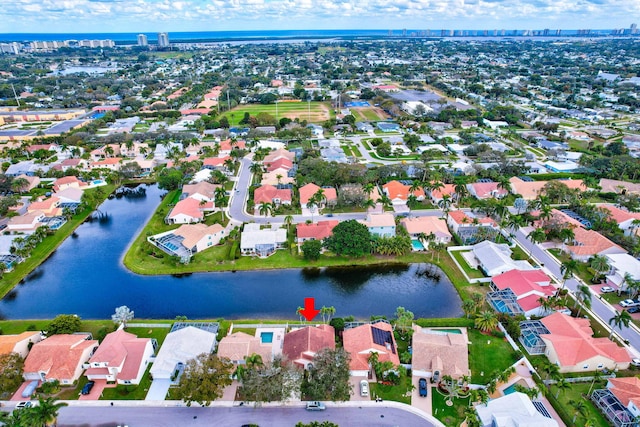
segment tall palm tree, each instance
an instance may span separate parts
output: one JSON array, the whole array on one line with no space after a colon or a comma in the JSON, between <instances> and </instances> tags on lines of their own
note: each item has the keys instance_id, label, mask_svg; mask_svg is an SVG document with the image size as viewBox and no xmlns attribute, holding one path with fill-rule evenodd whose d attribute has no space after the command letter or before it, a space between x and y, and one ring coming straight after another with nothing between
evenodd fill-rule
<instances>
[{"instance_id":1,"label":"tall palm tree","mask_svg":"<svg viewBox=\"0 0 640 427\"><path fill-rule=\"evenodd\" d=\"M574 307L579 305L577 316L578 317L580 316L581 310L583 306L590 310L591 307L592 295L588 286L584 284L578 284L575 294L576 302Z\"/></svg>"},{"instance_id":2,"label":"tall palm tree","mask_svg":"<svg viewBox=\"0 0 640 427\"><path fill-rule=\"evenodd\" d=\"M284 222L288 229L290 228L292 224L294 219L292 215L286 215L284 218Z\"/></svg>"},{"instance_id":3,"label":"tall palm tree","mask_svg":"<svg viewBox=\"0 0 640 427\"><path fill-rule=\"evenodd\" d=\"M273 211L273 203L263 202L259 205L258 211L259 210L260 215L264 215L265 217L272 213Z\"/></svg>"},{"instance_id":4,"label":"tall palm tree","mask_svg":"<svg viewBox=\"0 0 640 427\"><path fill-rule=\"evenodd\" d=\"M578 415L584 415L585 412L587 408L587 406L582 398L579 400L570 400L569 403L575 410L574 416L572 422L573 425L575 425L575 421Z\"/></svg>"},{"instance_id":5,"label":"tall palm tree","mask_svg":"<svg viewBox=\"0 0 640 427\"><path fill-rule=\"evenodd\" d=\"M476 316L475 321L475 327L483 332L489 332L493 330L497 327L498 323L498 319L493 311L488 311L488 310L480 313Z\"/></svg>"},{"instance_id":6,"label":"tall palm tree","mask_svg":"<svg viewBox=\"0 0 640 427\"><path fill-rule=\"evenodd\" d=\"M547 240L547 236L545 230L542 228L537 228L532 231L531 231L527 237L535 244L538 244L546 241Z\"/></svg>"},{"instance_id":7,"label":"tall palm tree","mask_svg":"<svg viewBox=\"0 0 640 427\"><path fill-rule=\"evenodd\" d=\"M57 419L59 411L62 408L68 406L68 404L64 402L58 402L54 397L49 397L45 399L41 398L38 399L38 404L31 408L28 416L31 426L36 427L46 427L54 425Z\"/></svg>"},{"instance_id":8,"label":"tall palm tree","mask_svg":"<svg viewBox=\"0 0 640 427\"><path fill-rule=\"evenodd\" d=\"M596 279L604 272L609 270L610 267L607 256L597 254L592 257L590 261L590 265L595 271L592 281L594 283L596 283Z\"/></svg>"},{"instance_id":9,"label":"tall palm tree","mask_svg":"<svg viewBox=\"0 0 640 427\"><path fill-rule=\"evenodd\" d=\"M468 299L465 299L462 304L462 308L465 314L467 319L473 314L475 314L476 310L476 305L472 300Z\"/></svg>"},{"instance_id":10,"label":"tall palm tree","mask_svg":"<svg viewBox=\"0 0 640 427\"><path fill-rule=\"evenodd\" d=\"M560 270L562 274L563 281L562 288L564 288L567 280L571 279L576 272L577 272L579 268L579 263L575 260L572 259L567 261L562 262Z\"/></svg>"},{"instance_id":11,"label":"tall palm tree","mask_svg":"<svg viewBox=\"0 0 640 427\"><path fill-rule=\"evenodd\" d=\"M616 311L616 314L608 321L609 325L613 325L619 329L623 327L628 328L630 323L632 319L631 315L626 311L624 310L620 312ZM609 339L611 339L615 330L612 327L610 332Z\"/></svg>"},{"instance_id":12,"label":"tall palm tree","mask_svg":"<svg viewBox=\"0 0 640 427\"><path fill-rule=\"evenodd\" d=\"M564 245L565 245L570 242L572 242L575 238L575 233L572 227L568 226L570 227L565 227L561 229L558 233L558 237L562 240L563 244Z\"/></svg>"},{"instance_id":13,"label":"tall palm tree","mask_svg":"<svg viewBox=\"0 0 640 427\"><path fill-rule=\"evenodd\" d=\"M446 214L448 213L451 207L452 203L451 196L447 194L443 195L441 200L438 203L438 207L443 210Z\"/></svg>"}]
</instances>

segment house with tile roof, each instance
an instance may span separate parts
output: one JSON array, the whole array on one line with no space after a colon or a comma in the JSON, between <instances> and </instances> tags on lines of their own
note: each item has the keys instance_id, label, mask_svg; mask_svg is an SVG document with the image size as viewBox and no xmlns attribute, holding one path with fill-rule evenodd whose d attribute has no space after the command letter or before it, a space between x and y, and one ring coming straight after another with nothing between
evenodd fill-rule
<instances>
[{"instance_id":1,"label":"house with tile roof","mask_svg":"<svg viewBox=\"0 0 640 427\"><path fill-rule=\"evenodd\" d=\"M69 385L78 380L82 373L84 365L89 359L98 346L98 341L90 339L91 334L60 334L51 336L33 345L33 346L25 360L23 376L25 380L30 381L34 380L47 381L59 380L60 384Z\"/></svg>"},{"instance_id":2,"label":"house with tile roof","mask_svg":"<svg viewBox=\"0 0 640 427\"><path fill-rule=\"evenodd\" d=\"M165 222L172 224L185 224L198 223L204 221L204 212L207 211L212 212L215 208L213 202L201 201L194 198L188 197L179 201L172 209L165 219Z\"/></svg>"},{"instance_id":3,"label":"house with tile roof","mask_svg":"<svg viewBox=\"0 0 640 427\"><path fill-rule=\"evenodd\" d=\"M554 295L557 289L552 285L551 278L540 269L530 270L520 270L514 269L491 278L491 286L492 292L487 293L487 299L497 311L512 314L523 314L528 317L533 316L538 316L546 314L540 303L540 299L546 299ZM517 307L513 307L514 302Z\"/></svg>"},{"instance_id":4,"label":"house with tile roof","mask_svg":"<svg viewBox=\"0 0 640 427\"><path fill-rule=\"evenodd\" d=\"M226 170L225 162L232 158L229 156L223 156L221 157L208 157L203 160L203 168L213 170Z\"/></svg>"},{"instance_id":5,"label":"house with tile roof","mask_svg":"<svg viewBox=\"0 0 640 427\"><path fill-rule=\"evenodd\" d=\"M241 332L235 332L226 336L220 340L217 351L218 357L228 359L233 363L237 365L245 364L245 359L249 356L256 354L260 356L265 363L272 360L272 344L263 343L259 337L254 336Z\"/></svg>"},{"instance_id":6,"label":"house with tile roof","mask_svg":"<svg viewBox=\"0 0 640 427\"><path fill-rule=\"evenodd\" d=\"M193 184L185 184L182 189L181 198L193 198L199 201L213 202L215 199L215 193L217 188L222 188L222 186L218 184L214 184L204 181Z\"/></svg>"},{"instance_id":7,"label":"house with tile roof","mask_svg":"<svg viewBox=\"0 0 640 427\"><path fill-rule=\"evenodd\" d=\"M280 158L268 163L264 163L267 172L272 172L278 170L287 171L291 170L294 166L293 162L285 158Z\"/></svg>"},{"instance_id":8,"label":"house with tile roof","mask_svg":"<svg viewBox=\"0 0 640 427\"><path fill-rule=\"evenodd\" d=\"M332 187L320 187L313 183L309 183L299 188L300 202L302 210L303 209L307 208L307 204L312 197L322 189L323 200L317 208L321 209L327 204L336 204L338 199L336 189Z\"/></svg>"},{"instance_id":9,"label":"house with tile roof","mask_svg":"<svg viewBox=\"0 0 640 427\"><path fill-rule=\"evenodd\" d=\"M18 190L23 192L27 192L31 190L39 185L41 181L39 177L37 176L31 176L25 175L23 174L16 177L17 180L19 178L27 180L27 184Z\"/></svg>"},{"instance_id":10,"label":"house with tile roof","mask_svg":"<svg viewBox=\"0 0 640 427\"><path fill-rule=\"evenodd\" d=\"M259 215L259 208L261 203L272 203L277 206L282 205L291 205L292 199L292 191L289 189L279 189L271 185L263 185L255 189L254 194L255 215Z\"/></svg>"},{"instance_id":11,"label":"house with tile roof","mask_svg":"<svg viewBox=\"0 0 640 427\"><path fill-rule=\"evenodd\" d=\"M383 213L377 214L369 213L365 220L357 220L366 226L371 234L378 237L395 237L396 229L395 217L390 213Z\"/></svg>"},{"instance_id":12,"label":"house with tile roof","mask_svg":"<svg viewBox=\"0 0 640 427\"><path fill-rule=\"evenodd\" d=\"M585 226L576 219L571 217L565 213L555 208L551 210L549 218L541 219L540 217L541 211L533 211L529 213L533 216L531 217L538 218L533 222L534 227L543 227L549 224L557 224L555 225L563 224L567 227L578 228L576 227L583 228Z\"/></svg>"},{"instance_id":13,"label":"house with tile roof","mask_svg":"<svg viewBox=\"0 0 640 427\"><path fill-rule=\"evenodd\" d=\"M608 192L620 194L640 194L640 183L634 183L626 181L602 178L599 182L600 187L602 192Z\"/></svg>"},{"instance_id":14,"label":"house with tile roof","mask_svg":"<svg viewBox=\"0 0 640 427\"><path fill-rule=\"evenodd\" d=\"M332 229L340 222L337 220L330 220L328 221L319 221L316 223L300 223L296 224L296 241L299 247L307 240L317 240L321 241L332 235Z\"/></svg>"},{"instance_id":15,"label":"house with tile roof","mask_svg":"<svg viewBox=\"0 0 640 427\"><path fill-rule=\"evenodd\" d=\"M98 161L91 162L88 166L90 170L97 169L107 169L113 171L119 171L122 164L122 158L108 158Z\"/></svg>"},{"instance_id":16,"label":"house with tile roof","mask_svg":"<svg viewBox=\"0 0 640 427\"><path fill-rule=\"evenodd\" d=\"M34 232L37 228L44 225L45 214L41 211L35 211L12 217L8 221L6 230L10 232L17 232L29 234Z\"/></svg>"},{"instance_id":17,"label":"house with tile roof","mask_svg":"<svg viewBox=\"0 0 640 427\"><path fill-rule=\"evenodd\" d=\"M90 152L90 156L93 161L97 161L114 156L118 157L121 153L120 145L116 144L108 144L93 150ZM108 153L109 149L112 150L112 153Z\"/></svg>"},{"instance_id":18,"label":"house with tile roof","mask_svg":"<svg viewBox=\"0 0 640 427\"><path fill-rule=\"evenodd\" d=\"M622 254L627 253L627 251L599 233L593 230L587 230L583 228L574 228L574 238L571 244L566 244L565 248L572 258L576 260L585 262L590 258L595 255Z\"/></svg>"},{"instance_id":19,"label":"house with tile roof","mask_svg":"<svg viewBox=\"0 0 640 427\"><path fill-rule=\"evenodd\" d=\"M89 360L85 374L89 380L104 380L121 384L139 384L154 353L154 349L157 345L151 338L139 338L135 335L127 332L122 328L106 335L106 336L94 354Z\"/></svg>"},{"instance_id":20,"label":"house with tile roof","mask_svg":"<svg viewBox=\"0 0 640 427\"><path fill-rule=\"evenodd\" d=\"M230 154L233 149L238 149L242 150L246 149L246 142L243 140L239 140L233 141L230 139L226 139L228 140L221 141L219 145L219 154L227 155Z\"/></svg>"},{"instance_id":21,"label":"house with tile roof","mask_svg":"<svg viewBox=\"0 0 640 427\"><path fill-rule=\"evenodd\" d=\"M150 236L146 239L152 244L158 247L171 256L177 256L187 262L194 254L205 250L219 244L222 238L225 237L226 232L224 227L217 223L210 226L202 223L196 224L184 224L176 229Z\"/></svg>"},{"instance_id":22,"label":"house with tile roof","mask_svg":"<svg viewBox=\"0 0 640 427\"><path fill-rule=\"evenodd\" d=\"M41 212L47 217L53 217L62 215L63 210L60 206L60 199L56 196L52 196L48 198L40 201L32 202L27 208L27 213Z\"/></svg>"},{"instance_id":23,"label":"house with tile roof","mask_svg":"<svg viewBox=\"0 0 640 427\"><path fill-rule=\"evenodd\" d=\"M283 158L287 159L291 162L295 161L295 157L296 157L295 153L289 151L283 148L280 148L266 155L263 160L263 165L268 165L279 159Z\"/></svg>"},{"instance_id":24,"label":"house with tile roof","mask_svg":"<svg viewBox=\"0 0 640 427\"><path fill-rule=\"evenodd\" d=\"M413 191L410 191L411 186L407 185L395 180L394 180L387 183L382 186L384 192L391 201L393 205L406 205L409 195L413 195L419 201L424 200L425 196L424 190L421 187Z\"/></svg>"},{"instance_id":25,"label":"house with tile roof","mask_svg":"<svg viewBox=\"0 0 640 427\"><path fill-rule=\"evenodd\" d=\"M343 330L343 344L345 351L349 353L351 357L350 366L350 375L358 377L369 377L371 369L368 361L370 354L374 352L378 354L378 361L383 362L390 361L394 366L398 366L400 363L397 347L393 333L393 329L389 323L381 321L372 324L368 323L352 328Z\"/></svg>"},{"instance_id":26,"label":"house with tile roof","mask_svg":"<svg viewBox=\"0 0 640 427\"><path fill-rule=\"evenodd\" d=\"M0 335L0 355L12 353L17 353L24 359L28 354L30 346L41 341L44 337L40 331L27 331L20 334L8 335Z\"/></svg>"},{"instance_id":27,"label":"house with tile roof","mask_svg":"<svg viewBox=\"0 0 640 427\"><path fill-rule=\"evenodd\" d=\"M60 198L60 203L76 203L80 205L83 193L83 190L76 188L68 188L56 193L56 197Z\"/></svg>"},{"instance_id":28,"label":"house with tile roof","mask_svg":"<svg viewBox=\"0 0 640 427\"><path fill-rule=\"evenodd\" d=\"M629 235L638 234L638 230L640 230L640 212L630 212L628 211L609 204L606 204L598 206L608 212L611 219L615 221L620 229L624 231L625 235Z\"/></svg>"},{"instance_id":29,"label":"house with tile roof","mask_svg":"<svg viewBox=\"0 0 640 427\"><path fill-rule=\"evenodd\" d=\"M262 176L261 185L263 186L268 185L275 186L283 184L291 184L295 182L294 176L290 176L289 171L284 169L277 169L270 172L265 172Z\"/></svg>"},{"instance_id":30,"label":"house with tile roof","mask_svg":"<svg viewBox=\"0 0 640 427\"><path fill-rule=\"evenodd\" d=\"M454 184L443 184L444 187L428 190L429 197L436 206L443 198L443 196L447 195L453 198L456 193Z\"/></svg>"},{"instance_id":31,"label":"house with tile roof","mask_svg":"<svg viewBox=\"0 0 640 427\"><path fill-rule=\"evenodd\" d=\"M443 375L448 375L455 379L459 379L470 374L468 355L468 339L466 328L459 328L461 333L449 333L413 325L412 346L412 375L418 377L432 377L435 371L439 371L441 379Z\"/></svg>"},{"instance_id":32,"label":"house with tile roof","mask_svg":"<svg viewBox=\"0 0 640 427\"><path fill-rule=\"evenodd\" d=\"M631 357L625 348L619 346L607 338L594 338L589 319L572 317L558 312L541 319L541 322L550 333L539 335L546 346L545 354L551 363L558 365L561 373L570 372L579 372L601 370L605 368L613 371L617 369L627 369L631 361Z\"/></svg>"},{"instance_id":33,"label":"house with tile roof","mask_svg":"<svg viewBox=\"0 0 640 427\"><path fill-rule=\"evenodd\" d=\"M500 188L498 187L499 183L495 182L474 182L476 183L467 184L467 188L470 194L476 198L481 200L493 198L503 198L509 193L507 189Z\"/></svg>"},{"instance_id":34,"label":"house with tile roof","mask_svg":"<svg viewBox=\"0 0 640 427\"><path fill-rule=\"evenodd\" d=\"M286 334L285 333L282 353L290 362L304 369L307 369L312 366L315 355L320 351L326 348L335 349L335 329L331 326L326 324L322 324L317 326L309 326L293 330Z\"/></svg>"},{"instance_id":35,"label":"house with tile roof","mask_svg":"<svg viewBox=\"0 0 640 427\"><path fill-rule=\"evenodd\" d=\"M472 217L462 210L453 210L447 213L447 223L453 232L460 235L461 230L465 228L469 228L486 227L497 228L496 222L492 219L488 217Z\"/></svg>"},{"instance_id":36,"label":"house with tile roof","mask_svg":"<svg viewBox=\"0 0 640 427\"><path fill-rule=\"evenodd\" d=\"M593 395L593 399L604 414L614 426L625 426L625 421L627 426L636 426L637 417L640 416L640 379L636 376L632 377L611 378L607 379L606 389L602 390L596 390ZM617 403L628 411L621 410L611 403Z\"/></svg>"},{"instance_id":37,"label":"house with tile roof","mask_svg":"<svg viewBox=\"0 0 640 427\"><path fill-rule=\"evenodd\" d=\"M88 184L80 180L75 176L64 176L66 177L59 178L54 181L53 186L54 191L57 193L68 188L84 189Z\"/></svg>"},{"instance_id":38,"label":"house with tile roof","mask_svg":"<svg viewBox=\"0 0 640 427\"><path fill-rule=\"evenodd\" d=\"M523 180L519 177L513 177L509 179L511 186L511 192L518 195L525 200L532 200L542 193L544 188L548 181L528 181ZM582 180L578 179L561 180L560 182L565 185L570 189L577 189L583 191L587 189Z\"/></svg>"},{"instance_id":39,"label":"house with tile roof","mask_svg":"<svg viewBox=\"0 0 640 427\"><path fill-rule=\"evenodd\" d=\"M442 243L446 244L450 242L452 238L452 236L448 229L446 221L442 218L429 216L404 218L400 221L401 225L405 228L412 239L418 239L423 234L427 236L433 235L435 243Z\"/></svg>"}]
</instances>

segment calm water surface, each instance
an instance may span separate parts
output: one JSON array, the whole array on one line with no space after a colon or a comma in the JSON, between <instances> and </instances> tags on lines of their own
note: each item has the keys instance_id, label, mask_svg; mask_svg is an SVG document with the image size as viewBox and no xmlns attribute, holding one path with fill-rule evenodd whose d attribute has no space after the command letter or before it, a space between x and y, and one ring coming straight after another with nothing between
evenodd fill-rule
<instances>
[{"instance_id":1,"label":"calm water surface","mask_svg":"<svg viewBox=\"0 0 640 427\"><path fill-rule=\"evenodd\" d=\"M414 312L417 317L448 317L461 315L461 300L445 275L428 264L398 265L384 265L379 267L264 271L194 274L182 277L164 276L140 276L127 271L120 260L133 236L137 235L159 203L162 192L155 185L147 187L147 198L107 200L99 209L110 217L107 221L84 222L76 231L76 236L68 238L56 252L0 303L0 316L10 319L50 318L62 313L75 313L84 318L108 318L117 306L126 305L135 311L136 318L173 318L178 315L185 315L192 319L221 317L230 318L256 317L297 319L296 309L303 304L305 297L315 297L317 306L335 306L337 316L353 315L359 318L368 318L371 314L392 315L400 305ZM440 280L432 278L434 271Z\"/></svg>"}]
</instances>

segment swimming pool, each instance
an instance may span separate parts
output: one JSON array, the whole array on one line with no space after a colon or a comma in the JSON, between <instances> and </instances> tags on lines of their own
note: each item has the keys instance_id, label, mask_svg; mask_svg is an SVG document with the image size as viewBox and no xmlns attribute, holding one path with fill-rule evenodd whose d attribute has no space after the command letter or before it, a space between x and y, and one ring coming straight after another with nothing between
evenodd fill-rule
<instances>
[{"instance_id":1,"label":"swimming pool","mask_svg":"<svg viewBox=\"0 0 640 427\"><path fill-rule=\"evenodd\" d=\"M522 378L514 383L507 387L502 390L504 396L505 395L511 394L517 391L515 386L519 385L522 386L526 388L529 388L528 384Z\"/></svg>"},{"instance_id":2,"label":"swimming pool","mask_svg":"<svg viewBox=\"0 0 640 427\"><path fill-rule=\"evenodd\" d=\"M261 332L260 335L261 341L263 344L272 343L273 339L273 332Z\"/></svg>"},{"instance_id":3,"label":"swimming pool","mask_svg":"<svg viewBox=\"0 0 640 427\"><path fill-rule=\"evenodd\" d=\"M423 243L418 240L412 240L412 249L415 251L421 251L425 249Z\"/></svg>"},{"instance_id":4,"label":"swimming pool","mask_svg":"<svg viewBox=\"0 0 640 427\"><path fill-rule=\"evenodd\" d=\"M436 332L437 332L453 334L462 334L462 331L459 329L431 329Z\"/></svg>"},{"instance_id":5,"label":"swimming pool","mask_svg":"<svg viewBox=\"0 0 640 427\"><path fill-rule=\"evenodd\" d=\"M101 185L105 183L105 181L103 180L96 180L92 181L92 184L95 185Z\"/></svg>"}]
</instances>

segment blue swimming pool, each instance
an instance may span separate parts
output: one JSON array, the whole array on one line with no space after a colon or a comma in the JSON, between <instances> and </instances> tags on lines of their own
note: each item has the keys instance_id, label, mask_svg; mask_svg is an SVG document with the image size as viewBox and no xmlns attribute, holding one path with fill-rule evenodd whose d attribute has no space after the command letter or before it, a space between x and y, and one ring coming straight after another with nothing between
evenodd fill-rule
<instances>
[{"instance_id":1,"label":"blue swimming pool","mask_svg":"<svg viewBox=\"0 0 640 427\"><path fill-rule=\"evenodd\" d=\"M272 343L273 339L273 332L261 332L260 334L261 342L264 344Z\"/></svg>"},{"instance_id":2,"label":"blue swimming pool","mask_svg":"<svg viewBox=\"0 0 640 427\"><path fill-rule=\"evenodd\" d=\"M425 249L423 243L418 240L412 240L412 247L414 251L421 251Z\"/></svg>"},{"instance_id":3,"label":"blue swimming pool","mask_svg":"<svg viewBox=\"0 0 640 427\"><path fill-rule=\"evenodd\" d=\"M100 185L105 183L105 181L103 180L95 180L91 182L94 184L92 185Z\"/></svg>"},{"instance_id":4,"label":"blue swimming pool","mask_svg":"<svg viewBox=\"0 0 640 427\"><path fill-rule=\"evenodd\" d=\"M511 394L515 392L517 392L516 391L515 387L517 383L515 383L511 385L503 390L503 394L506 395Z\"/></svg>"}]
</instances>

